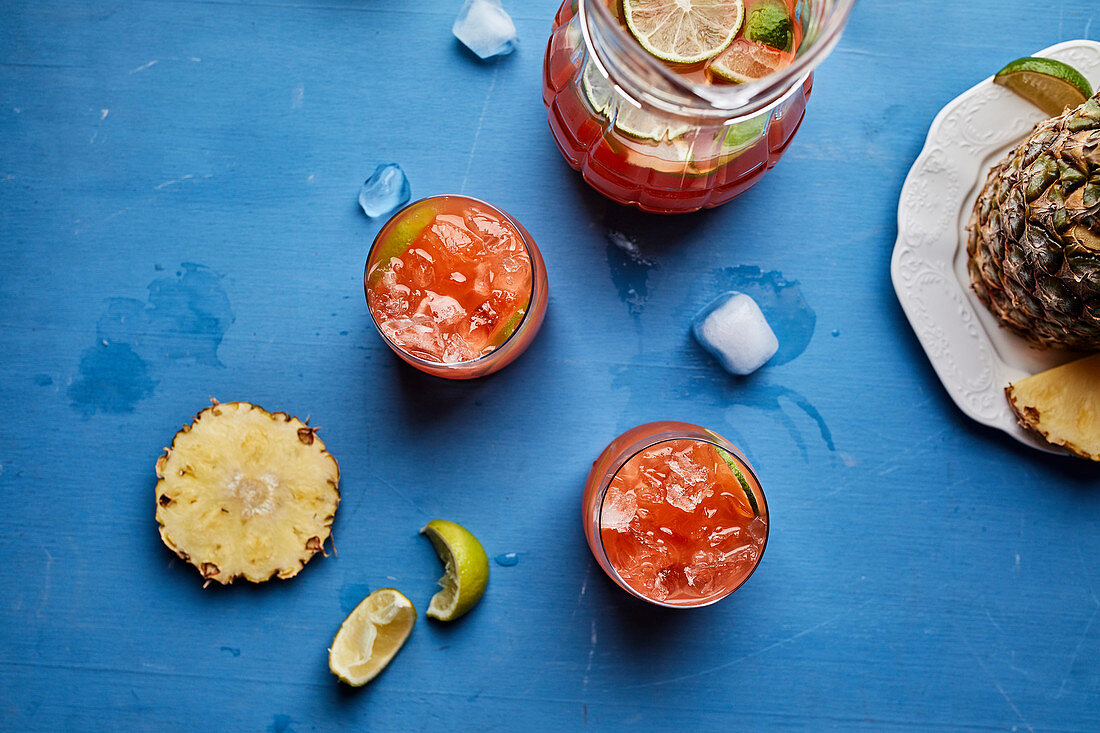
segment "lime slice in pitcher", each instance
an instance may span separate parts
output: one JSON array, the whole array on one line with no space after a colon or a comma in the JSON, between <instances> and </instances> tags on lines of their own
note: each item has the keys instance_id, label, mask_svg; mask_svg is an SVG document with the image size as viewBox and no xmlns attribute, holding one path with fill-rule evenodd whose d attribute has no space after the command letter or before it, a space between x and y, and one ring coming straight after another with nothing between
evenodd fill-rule
<instances>
[{"instance_id":1,"label":"lime slice in pitcher","mask_svg":"<svg viewBox=\"0 0 1100 733\"><path fill-rule=\"evenodd\" d=\"M793 54L778 50L766 45L742 38L735 41L710 64L709 71L725 80L740 83L746 83L755 81L790 65L794 59Z\"/></svg>"},{"instance_id":2,"label":"lime slice in pitcher","mask_svg":"<svg viewBox=\"0 0 1100 733\"><path fill-rule=\"evenodd\" d=\"M691 127L683 122L670 123L665 117L648 112L624 97L594 63L587 62L582 73L582 85L586 100L591 108L602 117L614 119L614 127L619 131L634 138L650 141L672 140L684 135Z\"/></svg>"},{"instance_id":3,"label":"lime slice in pitcher","mask_svg":"<svg viewBox=\"0 0 1100 733\"><path fill-rule=\"evenodd\" d=\"M647 51L658 58L671 63L690 64L702 62L719 54L733 41L740 29L744 18L744 0L624 0L623 6L628 27L632 34Z\"/></svg>"}]
</instances>

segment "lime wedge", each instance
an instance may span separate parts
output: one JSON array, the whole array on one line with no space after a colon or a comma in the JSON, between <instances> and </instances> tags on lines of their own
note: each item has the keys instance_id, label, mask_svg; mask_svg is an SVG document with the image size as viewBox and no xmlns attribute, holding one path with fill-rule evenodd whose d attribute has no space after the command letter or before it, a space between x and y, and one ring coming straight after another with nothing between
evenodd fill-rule
<instances>
[{"instance_id":1,"label":"lime wedge","mask_svg":"<svg viewBox=\"0 0 1100 733\"><path fill-rule=\"evenodd\" d=\"M751 506L754 516L760 516L760 511L758 502L754 492L751 486L738 466L736 461L733 456L723 449L715 447L723 461L727 464L738 480L742 489L746 495Z\"/></svg>"},{"instance_id":2,"label":"lime wedge","mask_svg":"<svg viewBox=\"0 0 1100 733\"><path fill-rule=\"evenodd\" d=\"M389 588L377 590L365 598L347 617L336 634L329 651L329 668L342 682L357 687L366 684L384 669L404 644L416 622L416 612L411 602L400 592Z\"/></svg>"},{"instance_id":3,"label":"lime wedge","mask_svg":"<svg viewBox=\"0 0 1100 733\"><path fill-rule=\"evenodd\" d=\"M710 72L726 80L738 83L746 83L755 81L790 65L794 58L793 54L742 38L735 41L708 66Z\"/></svg>"},{"instance_id":4,"label":"lime wedge","mask_svg":"<svg viewBox=\"0 0 1100 733\"><path fill-rule=\"evenodd\" d=\"M437 214L436 210L429 204L398 214L400 218L386 234L385 238L379 243L377 253L373 259L374 264L369 274L369 282L374 285L389 267L393 259L401 256L427 227L432 224Z\"/></svg>"},{"instance_id":5,"label":"lime wedge","mask_svg":"<svg viewBox=\"0 0 1100 733\"><path fill-rule=\"evenodd\" d=\"M487 556L480 542L465 528L453 522L437 519L429 522L421 531L431 541L445 568L445 573L438 582L442 589L432 597L427 613L429 617L444 621L455 620L471 610L484 594L489 577L489 565Z\"/></svg>"},{"instance_id":6,"label":"lime wedge","mask_svg":"<svg viewBox=\"0 0 1100 733\"><path fill-rule=\"evenodd\" d=\"M522 307L518 309L488 341L489 345L497 347L505 343L514 333L516 329L522 321L526 313L526 307Z\"/></svg>"},{"instance_id":7,"label":"lime wedge","mask_svg":"<svg viewBox=\"0 0 1100 733\"><path fill-rule=\"evenodd\" d=\"M628 28L632 34L649 53L667 62L686 64L700 63L719 54L733 41L740 29L744 18L743 0L622 0Z\"/></svg>"},{"instance_id":8,"label":"lime wedge","mask_svg":"<svg viewBox=\"0 0 1100 733\"><path fill-rule=\"evenodd\" d=\"M1084 103L1093 93L1093 88L1087 79L1076 69L1062 62L1052 59L1036 57L1025 57L1011 62L995 75L993 82L1009 89L1042 110L1048 115L1057 116L1067 108L1074 108Z\"/></svg>"}]
</instances>

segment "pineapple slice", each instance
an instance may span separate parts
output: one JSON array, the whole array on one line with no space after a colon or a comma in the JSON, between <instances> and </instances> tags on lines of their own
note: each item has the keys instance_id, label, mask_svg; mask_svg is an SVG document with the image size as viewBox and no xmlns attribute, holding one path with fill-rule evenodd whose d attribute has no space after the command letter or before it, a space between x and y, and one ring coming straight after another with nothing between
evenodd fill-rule
<instances>
[{"instance_id":1,"label":"pineapple slice","mask_svg":"<svg viewBox=\"0 0 1100 733\"><path fill-rule=\"evenodd\" d=\"M1038 434L1051 444L1064 447L1081 457L1100 462L1100 353L1040 373L1010 385L1005 390L1010 404L1022 426Z\"/></svg>"},{"instance_id":2,"label":"pineapple slice","mask_svg":"<svg viewBox=\"0 0 1100 733\"><path fill-rule=\"evenodd\" d=\"M294 577L314 554L323 551L339 500L339 467L310 426L282 412L272 413L246 402L220 403L212 399L213 405L198 413L190 426L184 426L157 462L156 515L163 543L197 568L206 580L227 584L241 576L252 582Z\"/></svg>"}]
</instances>

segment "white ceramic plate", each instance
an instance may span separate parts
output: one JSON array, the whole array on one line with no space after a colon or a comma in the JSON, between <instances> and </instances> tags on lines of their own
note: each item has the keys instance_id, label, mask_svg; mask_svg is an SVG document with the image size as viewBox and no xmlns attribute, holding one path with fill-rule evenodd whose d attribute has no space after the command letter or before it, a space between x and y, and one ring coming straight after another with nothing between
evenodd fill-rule
<instances>
[{"instance_id":1,"label":"white ceramic plate","mask_svg":"<svg viewBox=\"0 0 1100 733\"><path fill-rule=\"evenodd\" d=\"M933 120L925 146L908 174L900 196L897 239L891 263L892 281L901 305L943 385L960 409L974 420L1004 431L1025 444L1050 452L1058 452L1018 425L1002 391L1009 383L1075 358L1067 352L1034 350L1027 342L1002 328L971 291L966 266L966 227L975 201L990 167L1030 132L1034 124L1047 116L1005 88L995 85L990 77L950 102ZM1100 42L1074 39L1033 54L1065 61L1081 71L1094 86L1100 86Z\"/></svg>"}]
</instances>

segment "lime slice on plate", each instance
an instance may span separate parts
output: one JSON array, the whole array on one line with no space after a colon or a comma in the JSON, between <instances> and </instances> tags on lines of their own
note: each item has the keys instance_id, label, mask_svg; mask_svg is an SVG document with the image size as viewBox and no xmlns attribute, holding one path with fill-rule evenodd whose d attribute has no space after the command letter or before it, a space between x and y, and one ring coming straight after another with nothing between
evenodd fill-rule
<instances>
[{"instance_id":1,"label":"lime slice on plate","mask_svg":"<svg viewBox=\"0 0 1100 733\"><path fill-rule=\"evenodd\" d=\"M738 83L746 83L755 81L790 65L794 58L792 54L756 42L740 38L735 41L710 64L709 71L726 80Z\"/></svg>"},{"instance_id":2,"label":"lime slice on plate","mask_svg":"<svg viewBox=\"0 0 1100 733\"><path fill-rule=\"evenodd\" d=\"M489 565L487 556L480 542L465 528L453 522L437 519L429 522L421 531L431 541L445 568L445 573L438 582L442 589L432 597L427 613L429 617L444 621L455 620L471 610L484 594L489 577Z\"/></svg>"},{"instance_id":3,"label":"lime slice on plate","mask_svg":"<svg viewBox=\"0 0 1100 733\"><path fill-rule=\"evenodd\" d=\"M400 214L401 218L387 233L385 238L380 242L377 254L374 258L374 265L369 274L369 281L372 285L379 280L384 272L389 268L393 259L401 256L427 227L434 221L437 213L433 206L425 205Z\"/></svg>"},{"instance_id":4,"label":"lime slice on plate","mask_svg":"<svg viewBox=\"0 0 1100 733\"><path fill-rule=\"evenodd\" d=\"M1065 63L1052 59L1036 57L1025 57L1011 62L995 75L994 83L1004 86L1053 117L1061 114L1067 107L1074 108L1085 102L1094 93L1091 84L1080 72Z\"/></svg>"},{"instance_id":5,"label":"lime slice on plate","mask_svg":"<svg viewBox=\"0 0 1100 733\"><path fill-rule=\"evenodd\" d=\"M685 64L699 63L719 54L733 41L740 29L744 18L743 0L624 0L623 4L627 25L631 33L649 53L667 62Z\"/></svg>"},{"instance_id":6,"label":"lime slice on plate","mask_svg":"<svg viewBox=\"0 0 1100 733\"><path fill-rule=\"evenodd\" d=\"M367 683L384 669L404 644L415 624L417 614L411 602L400 592L389 588L377 590L365 598L349 615L342 624L333 641L329 653L329 668L342 681L349 685L358 687Z\"/></svg>"}]
</instances>

